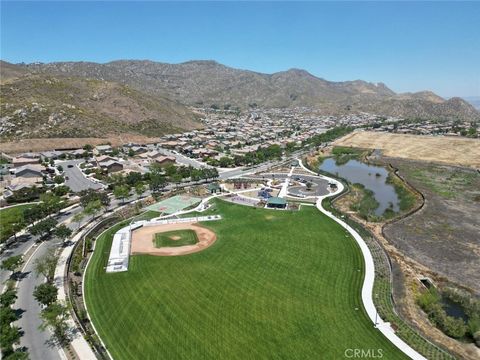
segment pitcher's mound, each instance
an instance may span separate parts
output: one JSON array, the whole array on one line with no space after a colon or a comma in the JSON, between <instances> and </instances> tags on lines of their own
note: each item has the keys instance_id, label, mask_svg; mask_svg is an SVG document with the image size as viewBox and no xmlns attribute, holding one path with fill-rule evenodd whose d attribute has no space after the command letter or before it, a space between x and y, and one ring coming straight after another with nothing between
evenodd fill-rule
<instances>
[{"instance_id":1,"label":"pitcher's mound","mask_svg":"<svg viewBox=\"0 0 480 360\"><path fill-rule=\"evenodd\" d=\"M177 224L172 224L153 226L145 226L135 230L132 232L131 251L131 255L142 254L147 254L161 256L173 256L190 254L201 251L208 247L216 241L216 233L195 223L179 223ZM198 239L197 243L190 245L171 247L155 247L155 234L165 232L175 231L176 230L191 230L195 232Z\"/></svg>"}]
</instances>

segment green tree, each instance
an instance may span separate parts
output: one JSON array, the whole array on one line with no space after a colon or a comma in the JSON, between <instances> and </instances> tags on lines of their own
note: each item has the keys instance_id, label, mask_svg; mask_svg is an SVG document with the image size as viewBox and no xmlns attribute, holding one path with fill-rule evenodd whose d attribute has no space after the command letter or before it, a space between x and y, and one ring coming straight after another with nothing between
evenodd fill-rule
<instances>
[{"instance_id":1,"label":"green tree","mask_svg":"<svg viewBox=\"0 0 480 360\"><path fill-rule=\"evenodd\" d=\"M95 200L99 200L100 201L102 206L107 206L107 208L110 204L110 199L107 193L102 191L103 192L98 192L94 190L90 189L80 192L80 203L83 208L87 208L85 207L91 202Z\"/></svg>"},{"instance_id":2,"label":"green tree","mask_svg":"<svg viewBox=\"0 0 480 360\"><path fill-rule=\"evenodd\" d=\"M15 288L10 288L3 292L0 296L0 305L3 307L9 307L14 304L16 299L17 299L17 296Z\"/></svg>"},{"instance_id":3,"label":"green tree","mask_svg":"<svg viewBox=\"0 0 480 360\"><path fill-rule=\"evenodd\" d=\"M23 259L22 255L16 255L18 256L13 256L6 259L1 263L0 268L0 269L10 271L14 273L16 272L19 267L23 264Z\"/></svg>"},{"instance_id":4,"label":"green tree","mask_svg":"<svg viewBox=\"0 0 480 360\"><path fill-rule=\"evenodd\" d=\"M58 258L55 253L55 249L50 249L45 255L40 258L36 259L34 263L34 270L37 275L43 275L49 282L53 281L55 269L57 264Z\"/></svg>"},{"instance_id":5,"label":"green tree","mask_svg":"<svg viewBox=\"0 0 480 360\"><path fill-rule=\"evenodd\" d=\"M18 317L15 312L11 307L1 307L0 310L0 327L2 328L5 326L9 326L9 324L17 320L19 318Z\"/></svg>"},{"instance_id":6,"label":"green tree","mask_svg":"<svg viewBox=\"0 0 480 360\"><path fill-rule=\"evenodd\" d=\"M102 207L100 200L93 200L87 204L84 210L85 215L90 216L92 216L92 219L96 216L101 209Z\"/></svg>"},{"instance_id":7,"label":"green tree","mask_svg":"<svg viewBox=\"0 0 480 360\"><path fill-rule=\"evenodd\" d=\"M37 223L31 227L30 228L30 233L35 236L40 236L38 237L42 238L51 234L52 229L54 229L58 222L56 219L49 217Z\"/></svg>"},{"instance_id":8,"label":"green tree","mask_svg":"<svg viewBox=\"0 0 480 360\"><path fill-rule=\"evenodd\" d=\"M4 357L3 356L3 360L27 360L29 359L29 355L27 351L20 349L18 349Z\"/></svg>"},{"instance_id":9,"label":"green tree","mask_svg":"<svg viewBox=\"0 0 480 360\"><path fill-rule=\"evenodd\" d=\"M178 188L178 184L182 181L182 178L181 174L175 173L177 174L175 174L171 177L173 182L175 183Z\"/></svg>"},{"instance_id":10,"label":"green tree","mask_svg":"<svg viewBox=\"0 0 480 360\"><path fill-rule=\"evenodd\" d=\"M41 304L48 306L49 306L54 303L57 299L58 289L52 284L47 282L39 285L35 287L33 294L34 298Z\"/></svg>"},{"instance_id":11,"label":"green tree","mask_svg":"<svg viewBox=\"0 0 480 360\"><path fill-rule=\"evenodd\" d=\"M295 150L296 144L295 142L290 142L286 144L285 150L287 154L289 154L293 152Z\"/></svg>"},{"instance_id":12,"label":"green tree","mask_svg":"<svg viewBox=\"0 0 480 360\"><path fill-rule=\"evenodd\" d=\"M462 338L465 334L467 330L467 327L464 322L463 319L455 318L451 316L445 316L444 321L443 319L443 324L440 325L445 334L454 338Z\"/></svg>"},{"instance_id":13,"label":"green tree","mask_svg":"<svg viewBox=\"0 0 480 360\"><path fill-rule=\"evenodd\" d=\"M29 224L32 224L36 221L44 217L43 212L42 214L42 209L39 205L35 205L30 208L25 209L23 213L24 220Z\"/></svg>"},{"instance_id":14,"label":"green tree","mask_svg":"<svg viewBox=\"0 0 480 360\"><path fill-rule=\"evenodd\" d=\"M142 174L138 172L130 172L125 178L125 183L131 186L135 186L142 181Z\"/></svg>"},{"instance_id":15,"label":"green tree","mask_svg":"<svg viewBox=\"0 0 480 360\"><path fill-rule=\"evenodd\" d=\"M69 340L68 333L69 328L67 323L68 317L68 309L65 305L55 302L50 305L41 312L42 325L40 327L41 330L45 330L48 328L53 328L53 335L54 340L63 345L67 344Z\"/></svg>"},{"instance_id":16,"label":"green tree","mask_svg":"<svg viewBox=\"0 0 480 360\"><path fill-rule=\"evenodd\" d=\"M79 227L81 222L85 217L85 213L84 212L80 212L76 214L75 214L72 219L72 222L77 223L77 227Z\"/></svg>"},{"instance_id":17,"label":"green tree","mask_svg":"<svg viewBox=\"0 0 480 360\"><path fill-rule=\"evenodd\" d=\"M11 223L11 228L13 232L14 239L17 240L17 238L16 233L20 231L26 227L26 222L22 219L18 221L12 224Z\"/></svg>"},{"instance_id":18,"label":"green tree","mask_svg":"<svg viewBox=\"0 0 480 360\"><path fill-rule=\"evenodd\" d=\"M190 172L190 176L191 180L196 182L202 179L202 174L201 170L193 168L192 168Z\"/></svg>"},{"instance_id":19,"label":"green tree","mask_svg":"<svg viewBox=\"0 0 480 360\"><path fill-rule=\"evenodd\" d=\"M177 168L173 165L169 165L164 168L164 169L166 176L171 177L173 177L177 172Z\"/></svg>"},{"instance_id":20,"label":"green tree","mask_svg":"<svg viewBox=\"0 0 480 360\"><path fill-rule=\"evenodd\" d=\"M138 182L135 186L135 193L140 197L145 191L145 186L142 182Z\"/></svg>"},{"instance_id":21,"label":"green tree","mask_svg":"<svg viewBox=\"0 0 480 360\"><path fill-rule=\"evenodd\" d=\"M63 203L62 199L58 196L57 196L52 193L45 193L40 196L41 204L40 206L42 206L46 214L52 214L58 212L63 207Z\"/></svg>"},{"instance_id":22,"label":"green tree","mask_svg":"<svg viewBox=\"0 0 480 360\"><path fill-rule=\"evenodd\" d=\"M59 185L61 186L57 186L52 190L55 195L59 197L66 195L70 190L70 188L68 186L64 185Z\"/></svg>"},{"instance_id":23,"label":"green tree","mask_svg":"<svg viewBox=\"0 0 480 360\"><path fill-rule=\"evenodd\" d=\"M127 198L129 196L130 190L127 186L122 185L120 186L116 186L114 189L113 193L116 199L121 199L123 205L125 198Z\"/></svg>"},{"instance_id":24,"label":"green tree","mask_svg":"<svg viewBox=\"0 0 480 360\"><path fill-rule=\"evenodd\" d=\"M58 175L54 177L53 181L57 184L61 184L65 182L65 178L63 176L59 175Z\"/></svg>"},{"instance_id":25,"label":"green tree","mask_svg":"<svg viewBox=\"0 0 480 360\"><path fill-rule=\"evenodd\" d=\"M312 182L308 181L306 184L306 188L309 192L312 188Z\"/></svg>"},{"instance_id":26,"label":"green tree","mask_svg":"<svg viewBox=\"0 0 480 360\"><path fill-rule=\"evenodd\" d=\"M1 328L0 340L0 344L2 349L2 355L7 356L14 352L13 347L14 344L19 344L21 335L18 326L12 326L8 325Z\"/></svg>"},{"instance_id":27,"label":"green tree","mask_svg":"<svg viewBox=\"0 0 480 360\"><path fill-rule=\"evenodd\" d=\"M165 176L162 175L157 173L154 174L152 173L150 178L149 185L151 191L156 194L157 193L161 192L165 187L167 182Z\"/></svg>"},{"instance_id":28,"label":"green tree","mask_svg":"<svg viewBox=\"0 0 480 360\"><path fill-rule=\"evenodd\" d=\"M67 227L66 225L62 224L61 224L54 230L54 234L55 236L63 241L64 241L72 235L72 230Z\"/></svg>"},{"instance_id":29,"label":"green tree","mask_svg":"<svg viewBox=\"0 0 480 360\"><path fill-rule=\"evenodd\" d=\"M219 161L219 166L223 168L225 168L229 167L233 163L233 159L226 157L221 157Z\"/></svg>"}]
</instances>

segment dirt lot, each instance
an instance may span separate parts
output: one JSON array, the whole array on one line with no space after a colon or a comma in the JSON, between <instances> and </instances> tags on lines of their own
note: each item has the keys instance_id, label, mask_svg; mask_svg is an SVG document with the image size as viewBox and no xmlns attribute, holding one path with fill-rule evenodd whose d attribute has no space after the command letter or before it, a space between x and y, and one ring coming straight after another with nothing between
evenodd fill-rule
<instances>
[{"instance_id":1,"label":"dirt lot","mask_svg":"<svg viewBox=\"0 0 480 360\"><path fill-rule=\"evenodd\" d=\"M341 146L348 146L372 149L381 149L385 156L399 158L425 161L477 168L480 168L480 140L455 137L407 135L377 132L358 131L337 140L334 144Z\"/></svg>"},{"instance_id":2,"label":"dirt lot","mask_svg":"<svg viewBox=\"0 0 480 360\"><path fill-rule=\"evenodd\" d=\"M201 251L213 244L216 240L216 234L212 231L197 224L189 223L179 223L177 224L172 224L153 226L148 226L140 228L132 232L132 237L131 254L146 254L162 256L174 256L190 254ZM195 231L198 239L198 243L191 245L187 245L176 247L163 247L159 248L155 247L153 239L156 233L157 233L188 229Z\"/></svg>"},{"instance_id":3,"label":"dirt lot","mask_svg":"<svg viewBox=\"0 0 480 360\"><path fill-rule=\"evenodd\" d=\"M394 159L388 159L390 163L399 169L400 174L425 196L425 205L420 211L404 219L385 226L384 231L388 239L403 253L443 276L460 284L468 287L480 294L480 228L480 174L473 170L443 165L435 165L422 162Z\"/></svg>"},{"instance_id":4,"label":"dirt lot","mask_svg":"<svg viewBox=\"0 0 480 360\"><path fill-rule=\"evenodd\" d=\"M113 146L119 146L130 142L139 143L151 143L159 141L155 138L148 138L143 136L126 134L121 136L114 136L103 138L72 138L24 139L19 141L9 142L0 142L0 152L11 154L14 154L26 152L32 152L78 148L82 148L85 144L96 145L109 143Z\"/></svg>"}]
</instances>

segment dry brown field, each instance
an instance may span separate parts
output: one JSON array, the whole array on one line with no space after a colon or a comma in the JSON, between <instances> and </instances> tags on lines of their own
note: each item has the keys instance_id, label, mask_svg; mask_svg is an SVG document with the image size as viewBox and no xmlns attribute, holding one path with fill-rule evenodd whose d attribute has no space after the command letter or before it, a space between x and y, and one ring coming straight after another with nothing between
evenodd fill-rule
<instances>
[{"instance_id":1,"label":"dry brown field","mask_svg":"<svg viewBox=\"0 0 480 360\"><path fill-rule=\"evenodd\" d=\"M82 148L84 145L89 144L94 146L97 145L109 143L113 146L120 146L130 142L144 144L156 142L160 139L156 138L149 138L144 136L129 134L123 135L110 136L103 138L44 138L24 139L16 141L0 142L0 152L11 154L17 154L27 152L35 152L53 150L57 150L77 148Z\"/></svg>"},{"instance_id":2,"label":"dry brown field","mask_svg":"<svg viewBox=\"0 0 480 360\"><path fill-rule=\"evenodd\" d=\"M480 168L480 139L472 139L456 137L411 135L364 131L357 131L335 141L334 145L373 149L381 149L384 156L405 159L426 161L475 168Z\"/></svg>"}]
</instances>

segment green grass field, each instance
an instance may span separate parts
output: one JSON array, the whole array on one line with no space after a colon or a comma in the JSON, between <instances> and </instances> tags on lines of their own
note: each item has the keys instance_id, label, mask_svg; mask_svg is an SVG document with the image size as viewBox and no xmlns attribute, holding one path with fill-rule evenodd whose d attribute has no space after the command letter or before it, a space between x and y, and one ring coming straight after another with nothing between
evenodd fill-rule
<instances>
[{"instance_id":1,"label":"green grass field","mask_svg":"<svg viewBox=\"0 0 480 360\"><path fill-rule=\"evenodd\" d=\"M192 245L197 243L198 239L195 231L191 230L175 230L177 231L172 231L160 233L155 234L155 238L154 240L156 248L165 247L175 247L187 245Z\"/></svg>"},{"instance_id":2,"label":"green grass field","mask_svg":"<svg viewBox=\"0 0 480 360\"><path fill-rule=\"evenodd\" d=\"M23 212L28 208L32 207L34 204L26 204L24 205L20 205L0 210L0 243L6 241L9 237L13 235L14 231L13 230L12 225L19 221L23 220Z\"/></svg>"},{"instance_id":3,"label":"green grass field","mask_svg":"<svg viewBox=\"0 0 480 360\"><path fill-rule=\"evenodd\" d=\"M87 271L85 287L86 302L94 324L115 360L134 359L344 359L346 349L383 349L383 359L402 359L406 358L376 329L363 311L360 294L363 277L363 259L356 243L340 226L312 207L302 207L302 211L294 212L258 209L231 204L216 200L216 213L222 214L223 220L202 224L217 232L217 241L203 252L177 257L159 257L144 255L131 257L128 273L106 274L104 268L107 261L113 234L121 225L112 228L97 240L96 249Z\"/></svg>"}]
</instances>

